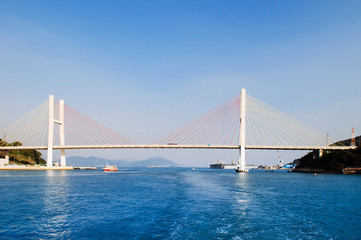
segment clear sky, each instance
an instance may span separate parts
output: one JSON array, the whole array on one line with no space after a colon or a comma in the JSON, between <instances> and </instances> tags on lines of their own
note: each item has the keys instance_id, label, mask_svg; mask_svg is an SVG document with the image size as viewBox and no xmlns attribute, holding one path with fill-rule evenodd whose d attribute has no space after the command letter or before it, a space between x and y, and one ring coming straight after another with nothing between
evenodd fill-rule
<instances>
[{"instance_id":1,"label":"clear sky","mask_svg":"<svg viewBox=\"0 0 361 240\"><path fill-rule=\"evenodd\" d=\"M139 142L149 142L240 93L241 88L246 88L248 93L255 97L336 139L348 138L351 134L351 128L355 127L357 136L361 131L361 77L361 1L210 1L99 1L42 1L0 0L0 76L2 107L0 121L0 128L3 128L37 106L46 101L49 94L54 94L56 99L64 99L67 104L114 130ZM111 158L124 157L138 159L159 155L184 164L205 166L218 158L226 160L237 157L237 152L172 151L130 151L118 150L93 152L84 150L79 154L104 156ZM247 161L251 163L273 163L278 159L275 152L264 152L248 151ZM287 152L284 158L291 161L294 153Z\"/></svg>"}]
</instances>

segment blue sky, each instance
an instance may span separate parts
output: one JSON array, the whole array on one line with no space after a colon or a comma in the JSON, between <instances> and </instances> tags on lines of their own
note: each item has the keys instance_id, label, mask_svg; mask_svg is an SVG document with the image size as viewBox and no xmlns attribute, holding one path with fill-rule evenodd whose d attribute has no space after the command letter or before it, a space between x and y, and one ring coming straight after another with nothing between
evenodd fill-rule
<instances>
[{"instance_id":1,"label":"blue sky","mask_svg":"<svg viewBox=\"0 0 361 240\"><path fill-rule=\"evenodd\" d=\"M360 91L361 87L361 26L361 1L100 1L14 1L0 0L0 83L3 102L0 124L1 129L46 100L49 94L54 94L57 99L65 99L66 103L81 112L103 123L114 130L140 142L150 141L240 93L241 88L246 88L249 94L337 139L350 137L351 127L355 127L358 136L361 131ZM121 151L97 152L93 153L115 158L121 155L136 159L161 155L176 161L197 158L197 164L206 165L218 158L236 158L237 153L174 152L150 151ZM256 163L277 158L275 153L260 153L249 151L248 161ZM291 159L297 153L283 153ZM94 154L84 150L83 155Z\"/></svg>"}]
</instances>

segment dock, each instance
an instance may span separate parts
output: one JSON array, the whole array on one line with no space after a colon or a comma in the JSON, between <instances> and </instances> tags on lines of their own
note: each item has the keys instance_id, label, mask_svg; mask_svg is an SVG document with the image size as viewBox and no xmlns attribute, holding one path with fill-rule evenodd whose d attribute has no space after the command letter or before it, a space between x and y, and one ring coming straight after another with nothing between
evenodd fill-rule
<instances>
[{"instance_id":1,"label":"dock","mask_svg":"<svg viewBox=\"0 0 361 240\"><path fill-rule=\"evenodd\" d=\"M2 166L1 165L0 170L73 170L75 169L71 166L67 166L65 167L55 166L51 167L45 166L27 165L5 165L7 166Z\"/></svg>"}]
</instances>

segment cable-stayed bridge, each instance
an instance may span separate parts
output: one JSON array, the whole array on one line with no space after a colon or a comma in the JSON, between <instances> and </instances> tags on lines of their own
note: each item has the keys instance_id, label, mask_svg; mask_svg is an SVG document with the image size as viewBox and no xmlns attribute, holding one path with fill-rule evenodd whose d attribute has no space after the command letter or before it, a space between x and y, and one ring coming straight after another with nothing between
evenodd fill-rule
<instances>
[{"instance_id":1,"label":"cable-stayed bridge","mask_svg":"<svg viewBox=\"0 0 361 240\"><path fill-rule=\"evenodd\" d=\"M335 141L324 134L300 122L284 113L247 94L243 88L241 94L205 113L195 119L147 144L139 144L124 136L108 128L65 104L63 100L55 101L51 94L48 100L4 129L0 131L0 137L4 136L3 140L9 143L18 142L10 146L0 145L0 151L5 151L7 158L9 150L26 149L47 150L47 165L52 167L53 155L53 150L61 150L61 166L66 166L65 149L106 149L110 148L129 149L144 149L148 148L163 149L239 149L239 156L238 167L239 171L245 171L245 149L308 150L320 150L320 154L324 150L348 149L355 148L350 146L334 146Z\"/></svg>"}]
</instances>

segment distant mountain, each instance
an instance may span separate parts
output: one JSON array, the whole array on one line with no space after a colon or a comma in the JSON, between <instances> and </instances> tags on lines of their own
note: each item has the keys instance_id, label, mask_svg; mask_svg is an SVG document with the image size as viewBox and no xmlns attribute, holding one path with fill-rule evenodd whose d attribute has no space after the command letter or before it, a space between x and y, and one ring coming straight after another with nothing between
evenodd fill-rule
<instances>
[{"instance_id":1,"label":"distant mountain","mask_svg":"<svg viewBox=\"0 0 361 240\"><path fill-rule=\"evenodd\" d=\"M95 166L99 167L105 165L105 164L116 165L119 167L146 167L150 166L159 167L181 167L176 163L174 162L161 157L155 157L143 160L137 161L136 161L129 159L110 160L108 159L97 157L93 157L95 156L89 157L74 156L72 157L67 157L67 165L72 166L80 167L81 166Z\"/></svg>"},{"instance_id":2,"label":"distant mountain","mask_svg":"<svg viewBox=\"0 0 361 240\"><path fill-rule=\"evenodd\" d=\"M177 167L178 165L178 164L172 161L165 159L161 157L155 157L151 158L144 160L133 162L133 166L140 167L152 166L167 167Z\"/></svg>"}]
</instances>

